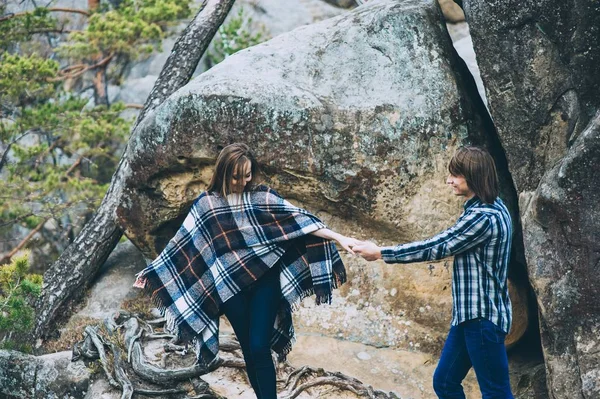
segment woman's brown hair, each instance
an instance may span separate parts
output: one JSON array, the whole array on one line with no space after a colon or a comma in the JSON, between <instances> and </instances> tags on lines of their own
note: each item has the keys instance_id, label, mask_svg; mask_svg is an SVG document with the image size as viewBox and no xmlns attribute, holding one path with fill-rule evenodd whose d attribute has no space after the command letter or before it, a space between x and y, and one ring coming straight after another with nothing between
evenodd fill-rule
<instances>
[{"instance_id":1,"label":"woman's brown hair","mask_svg":"<svg viewBox=\"0 0 600 399\"><path fill-rule=\"evenodd\" d=\"M451 160L448 167L449 173L454 176L460 176L464 177L468 186L480 200L491 205L499 195L499 186L497 173L495 163L489 152L484 148L473 146L465 146L458 149Z\"/></svg>"},{"instance_id":2,"label":"woman's brown hair","mask_svg":"<svg viewBox=\"0 0 600 399\"><path fill-rule=\"evenodd\" d=\"M258 165L252 153L247 145L242 143L235 143L227 146L222 149L216 161L213 176L207 188L207 191L219 194L224 197L233 192L237 192L236 188L241 188L242 184L243 176L237 176L238 187L233 186L232 181L234 178L234 173L243 174L245 164L249 161L251 162L251 169L252 177L251 181L246 184L244 190L247 191L253 186L258 172Z\"/></svg>"}]
</instances>

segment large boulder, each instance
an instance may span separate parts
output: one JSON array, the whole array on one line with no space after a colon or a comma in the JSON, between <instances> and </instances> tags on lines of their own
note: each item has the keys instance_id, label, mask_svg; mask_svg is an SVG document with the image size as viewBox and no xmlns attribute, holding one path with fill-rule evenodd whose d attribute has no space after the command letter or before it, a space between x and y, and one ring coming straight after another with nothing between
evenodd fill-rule
<instances>
[{"instance_id":1,"label":"large boulder","mask_svg":"<svg viewBox=\"0 0 600 399\"><path fill-rule=\"evenodd\" d=\"M524 200L524 235L531 278L538 297L541 315L541 331L551 391L555 398L600 398L600 302L598 296L600 285L600 241L600 179L597 174L600 163L600 114L599 112L570 149L566 156L547 173L535 193Z\"/></svg>"},{"instance_id":2,"label":"large boulder","mask_svg":"<svg viewBox=\"0 0 600 399\"><path fill-rule=\"evenodd\" d=\"M82 398L87 390L90 383L90 376L91 372L82 361L71 362L71 352L61 352L37 357L14 351L0 351L0 397L8 399L43 399Z\"/></svg>"},{"instance_id":3,"label":"large boulder","mask_svg":"<svg viewBox=\"0 0 600 399\"><path fill-rule=\"evenodd\" d=\"M461 211L461 201L453 197L445 186L447 163L457 146L468 142L490 145L496 157L507 189L502 194L510 205L516 202L501 150L497 144L483 104L472 104L466 91L477 92L474 82L462 77L466 67L456 58L438 7L434 2L384 1L362 6L348 14L295 30L233 55L176 92L142 122L144 141L135 136L129 143L129 173L117 213L126 234L149 259L157 255L178 228L195 198L210 180L215 157L222 146L239 140L251 144L264 170L264 180L287 197L318 214L337 230L389 244L424 238L451 225ZM450 310L450 260L413 267L393 266L348 258L350 281L338 294L335 307L308 312L303 324L323 333L381 345L438 351L448 327Z\"/></svg>"},{"instance_id":4,"label":"large boulder","mask_svg":"<svg viewBox=\"0 0 600 399\"><path fill-rule=\"evenodd\" d=\"M561 159L594 114L600 102L600 75L597 71L600 60L600 47L597 42L600 35L600 10L595 0L545 1L528 0L517 3L506 1L465 0L464 5L475 50L488 96L489 106L508 158L510 169L519 192L533 191L537 188L543 175Z\"/></svg>"},{"instance_id":5,"label":"large boulder","mask_svg":"<svg viewBox=\"0 0 600 399\"><path fill-rule=\"evenodd\" d=\"M518 3L505 1L464 0L464 6L488 99L490 111L506 154L519 196L520 210L524 224L523 235L530 280L536 294L540 313L540 327L550 394L555 398L600 398L600 357L598 350L598 261L598 174L600 148L598 144L598 120L593 118L600 106L600 75L597 70L600 59L600 8L594 0L540 1L526 0Z\"/></svg>"}]
</instances>

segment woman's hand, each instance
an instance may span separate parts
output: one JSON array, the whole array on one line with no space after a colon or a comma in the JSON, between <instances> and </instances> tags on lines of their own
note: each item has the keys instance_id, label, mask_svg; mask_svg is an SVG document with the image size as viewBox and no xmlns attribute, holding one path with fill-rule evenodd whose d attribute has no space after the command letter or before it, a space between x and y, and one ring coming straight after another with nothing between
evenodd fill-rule
<instances>
[{"instance_id":1,"label":"woman's hand","mask_svg":"<svg viewBox=\"0 0 600 399\"><path fill-rule=\"evenodd\" d=\"M354 255L353 247L361 243L362 242L354 238L345 236L342 236L336 239L336 240L341 247L351 254Z\"/></svg>"},{"instance_id":2,"label":"woman's hand","mask_svg":"<svg viewBox=\"0 0 600 399\"><path fill-rule=\"evenodd\" d=\"M311 233L312 235L326 239L335 241L345 250L350 253L354 255L355 254L352 248L356 245L362 243L361 241L350 237L344 236L338 233L333 231L326 228L322 228Z\"/></svg>"},{"instance_id":3,"label":"woman's hand","mask_svg":"<svg viewBox=\"0 0 600 399\"><path fill-rule=\"evenodd\" d=\"M137 276L135 283L134 281L133 287L138 288L145 288L147 280L146 278L138 277Z\"/></svg>"}]
</instances>

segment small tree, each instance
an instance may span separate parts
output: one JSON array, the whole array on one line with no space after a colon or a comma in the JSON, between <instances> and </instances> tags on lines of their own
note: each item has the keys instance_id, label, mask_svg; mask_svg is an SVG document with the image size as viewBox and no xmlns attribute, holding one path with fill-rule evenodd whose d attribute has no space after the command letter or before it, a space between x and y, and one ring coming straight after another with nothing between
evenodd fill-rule
<instances>
[{"instance_id":1,"label":"small tree","mask_svg":"<svg viewBox=\"0 0 600 399\"><path fill-rule=\"evenodd\" d=\"M60 91L56 79L59 65L54 61L34 56L24 56L5 54L0 59L0 102L6 115L0 121L0 139L4 145L0 166L0 216L4 230L17 223L36 232L41 231L47 221L52 220L60 234L69 234L77 223L72 223L66 212L76 210L75 214L84 215L97 207L111 176L101 169L114 170L119 159L119 148L123 145L131 123L118 116L124 108L122 104L116 104L111 107L86 107L87 100L75 97L66 92ZM8 261L34 235L30 234L13 248L8 255L0 260L0 264Z\"/></svg>"},{"instance_id":2,"label":"small tree","mask_svg":"<svg viewBox=\"0 0 600 399\"><path fill-rule=\"evenodd\" d=\"M42 276L35 274L29 274L28 252L14 258L11 263L0 268L0 348L5 349L16 349L25 350L29 349L26 345L22 344L19 338L29 332L33 324L34 318L34 310L33 305L36 298L40 295L42 282Z\"/></svg>"},{"instance_id":3,"label":"small tree","mask_svg":"<svg viewBox=\"0 0 600 399\"><path fill-rule=\"evenodd\" d=\"M169 25L190 15L190 0L123 0L115 7L91 2L89 10L42 7L26 12L7 15L0 5L0 49L5 50L0 57L0 192L0 232L18 224L32 231L20 241L16 241L7 255L0 259L0 264L7 262L39 232L59 251L71 241L86 217L97 207L107 188L125 145L131 123L120 117L125 105L108 103L107 83L110 79L108 70L123 71L125 65L158 49ZM83 29L77 31L66 29L64 24L54 17L58 13L86 16L88 22ZM67 90L78 81L84 86L90 81L97 107L89 107L88 101ZM48 51L47 58L36 55L34 51L40 45L39 36L43 34L59 40L48 40L56 46ZM120 80L119 72L115 72L111 78ZM69 85L61 84L68 79Z\"/></svg>"}]
</instances>

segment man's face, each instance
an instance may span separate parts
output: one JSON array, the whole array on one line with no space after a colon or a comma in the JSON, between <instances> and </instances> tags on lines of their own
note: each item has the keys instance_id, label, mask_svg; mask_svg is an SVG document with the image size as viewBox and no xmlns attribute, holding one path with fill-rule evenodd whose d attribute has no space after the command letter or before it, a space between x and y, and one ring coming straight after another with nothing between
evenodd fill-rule
<instances>
[{"instance_id":1,"label":"man's face","mask_svg":"<svg viewBox=\"0 0 600 399\"><path fill-rule=\"evenodd\" d=\"M463 196L467 199L471 199L474 195L473 191L469 188L465 179L463 176L454 176L451 174L449 174L446 183L452 186L453 194L457 196Z\"/></svg>"}]
</instances>

